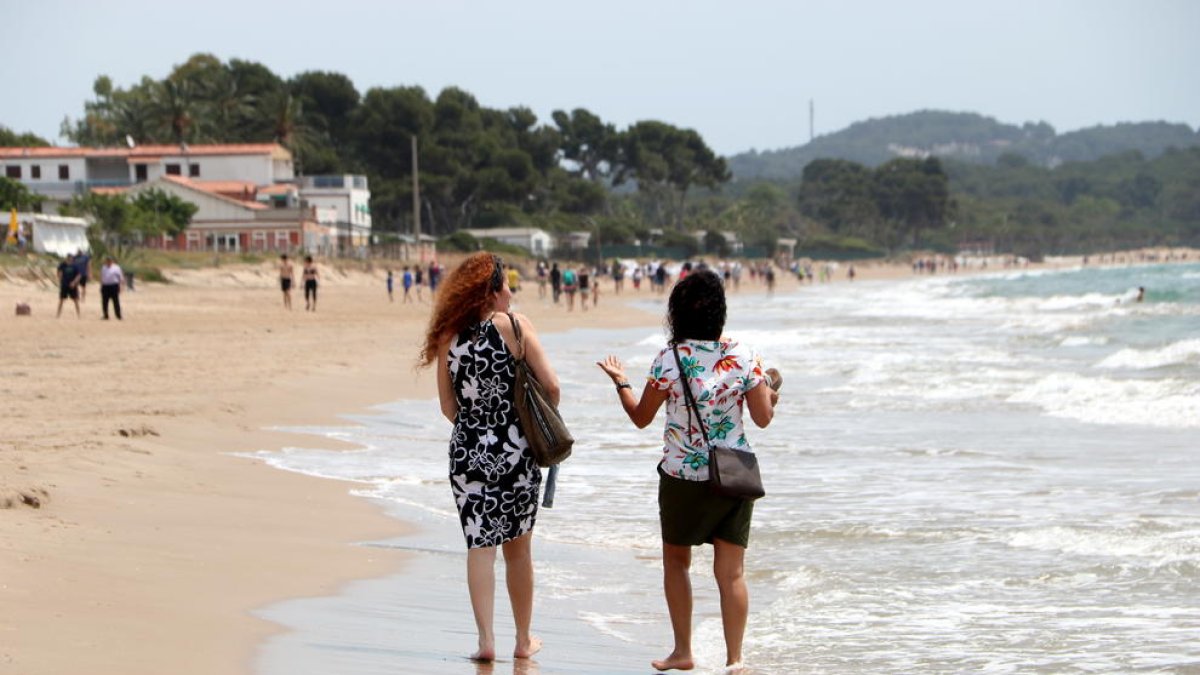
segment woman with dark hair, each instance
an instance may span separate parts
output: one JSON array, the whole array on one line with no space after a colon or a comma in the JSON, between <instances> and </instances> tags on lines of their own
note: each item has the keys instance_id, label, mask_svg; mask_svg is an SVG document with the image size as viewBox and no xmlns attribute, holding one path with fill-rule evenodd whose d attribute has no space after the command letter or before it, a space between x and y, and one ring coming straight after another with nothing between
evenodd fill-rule
<instances>
[{"instance_id":1,"label":"woman with dark hair","mask_svg":"<svg viewBox=\"0 0 1200 675\"><path fill-rule=\"evenodd\" d=\"M560 397L557 377L547 359L531 322L522 315L509 313L512 296L500 258L484 252L470 256L446 278L436 302L419 359L422 368L436 361L439 398L443 415L455 425L450 443L450 481L467 545L467 583L478 632L478 648L470 658L488 663L496 658L493 625L496 548L502 548L506 565L506 578L516 629L515 658L529 658L541 648L541 641L530 633L533 604L533 570L531 543L541 477L520 426L513 403L515 369L514 354L524 357L555 405ZM520 355L513 321L519 325L523 338L524 355Z\"/></svg>"},{"instance_id":2,"label":"woman with dark hair","mask_svg":"<svg viewBox=\"0 0 1200 675\"><path fill-rule=\"evenodd\" d=\"M719 440L723 445L751 451L743 429L743 409L748 407L751 419L761 428L771 423L778 394L770 387L759 356L746 345L722 337L726 316L725 294L720 278L710 270L697 270L676 284L669 298L667 323L671 339L654 359L640 399L634 392L621 362L612 355L597 363L614 382L624 411L639 429L652 423L660 407L666 404L663 455L658 465L660 525L663 544L664 589L674 636L674 650L665 658L651 663L656 670L694 668L691 640L692 593L689 571L692 547L708 543L714 545L714 573L720 594L721 613L727 652L727 673L742 670L742 645L749 604L743 566L754 502L713 494L708 487L709 442ZM689 386L708 435L706 439L694 415L689 416L682 386ZM685 377L677 366L676 349Z\"/></svg>"}]
</instances>

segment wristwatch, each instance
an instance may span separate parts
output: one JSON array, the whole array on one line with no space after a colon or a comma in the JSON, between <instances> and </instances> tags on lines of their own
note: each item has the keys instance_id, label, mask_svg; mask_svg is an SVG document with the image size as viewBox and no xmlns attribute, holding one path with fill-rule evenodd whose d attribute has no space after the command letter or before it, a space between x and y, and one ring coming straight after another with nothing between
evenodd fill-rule
<instances>
[{"instance_id":1,"label":"wristwatch","mask_svg":"<svg viewBox=\"0 0 1200 675\"><path fill-rule=\"evenodd\" d=\"M632 385L627 381L623 381L621 382L614 383L618 391L622 389L632 389Z\"/></svg>"}]
</instances>

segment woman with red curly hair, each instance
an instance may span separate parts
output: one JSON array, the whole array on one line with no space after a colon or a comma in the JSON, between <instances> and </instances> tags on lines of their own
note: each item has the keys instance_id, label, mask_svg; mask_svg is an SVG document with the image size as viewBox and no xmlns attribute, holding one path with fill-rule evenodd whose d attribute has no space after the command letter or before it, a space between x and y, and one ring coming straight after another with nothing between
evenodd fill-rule
<instances>
[{"instance_id":1,"label":"woman with red curly hair","mask_svg":"<svg viewBox=\"0 0 1200 675\"><path fill-rule=\"evenodd\" d=\"M513 403L515 371L514 353L519 350L513 323L518 323L523 337L524 357L555 405L559 398L558 378L548 361L531 322L523 315L509 313L512 296L500 257L479 252L466 259L443 283L431 318L420 357L420 365L426 367L436 361L439 398L443 414L455 425L450 443L450 480L468 549L467 560L468 587L478 632L478 648L470 658L487 662L495 659L493 622L496 548L502 548L506 565L506 579L516 627L515 658L528 658L539 650L542 642L530 632L533 604L532 528L536 517L541 474L527 445Z\"/></svg>"}]
</instances>

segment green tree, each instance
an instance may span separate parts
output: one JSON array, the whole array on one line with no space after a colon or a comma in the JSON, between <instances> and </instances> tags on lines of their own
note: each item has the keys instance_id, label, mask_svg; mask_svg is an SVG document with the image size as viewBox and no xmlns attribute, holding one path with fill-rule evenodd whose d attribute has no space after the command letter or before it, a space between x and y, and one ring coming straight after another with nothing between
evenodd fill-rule
<instances>
[{"instance_id":1,"label":"green tree","mask_svg":"<svg viewBox=\"0 0 1200 675\"><path fill-rule=\"evenodd\" d=\"M568 113L559 109L552 113L552 118L558 129L561 139L561 149L562 157L575 165L573 171L590 181L597 182L607 179L611 176L620 156L621 139L614 126L603 122L598 116L583 108L577 108Z\"/></svg>"},{"instance_id":2,"label":"green tree","mask_svg":"<svg viewBox=\"0 0 1200 675\"><path fill-rule=\"evenodd\" d=\"M623 133L621 164L614 181L618 186L628 179L636 180L639 192L645 192L655 204L660 222L672 224L678 231L683 229L686 198L690 188L699 186L713 189L729 180L731 176L723 160L708 147L698 133L690 129L681 129L659 121L641 121L632 126Z\"/></svg>"},{"instance_id":3,"label":"green tree","mask_svg":"<svg viewBox=\"0 0 1200 675\"><path fill-rule=\"evenodd\" d=\"M7 233L8 218L7 214L14 208L20 211L40 211L41 205L44 201L44 197L31 192L23 183L0 176L0 212L3 212L3 220L4 232Z\"/></svg>"},{"instance_id":4,"label":"green tree","mask_svg":"<svg viewBox=\"0 0 1200 675\"><path fill-rule=\"evenodd\" d=\"M173 237L185 231L198 209L196 205L186 201L173 194L156 189L140 191L133 200L133 207L141 213L138 228L145 234L165 234Z\"/></svg>"},{"instance_id":5,"label":"green tree","mask_svg":"<svg viewBox=\"0 0 1200 675\"><path fill-rule=\"evenodd\" d=\"M803 214L818 221L836 233L872 236L872 230L879 219L879 211L874 194L874 177L869 169L858 163L837 159L820 159L809 163L804 169L798 195L798 204Z\"/></svg>"},{"instance_id":6,"label":"green tree","mask_svg":"<svg viewBox=\"0 0 1200 675\"><path fill-rule=\"evenodd\" d=\"M0 147L46 147L51 144L44 139L30 132L18 134L4 125L0 125Z\"/></svg>"}]
</instances>

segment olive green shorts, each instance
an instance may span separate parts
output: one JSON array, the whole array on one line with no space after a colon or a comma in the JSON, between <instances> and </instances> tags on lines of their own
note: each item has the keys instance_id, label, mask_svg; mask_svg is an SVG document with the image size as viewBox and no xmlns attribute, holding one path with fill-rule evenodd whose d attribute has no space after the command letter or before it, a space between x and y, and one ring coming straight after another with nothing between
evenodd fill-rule
<instances>
[{"instance_id":1,"label":"olive green shorts","mask_svg":"<svg viewBox=\"0 0 1200 675\"><path fill-rule=\"evenodd\" d=\"M698 546L719 539L744 547L748 544L754 501L715 495L710 490L708 481L689 481L666 475L660 466L658 470L660 478L658 498L662 539L665 543L684 546Z\"/></svg>"}]
</instances>

